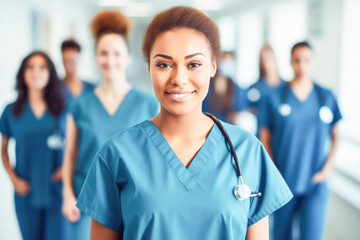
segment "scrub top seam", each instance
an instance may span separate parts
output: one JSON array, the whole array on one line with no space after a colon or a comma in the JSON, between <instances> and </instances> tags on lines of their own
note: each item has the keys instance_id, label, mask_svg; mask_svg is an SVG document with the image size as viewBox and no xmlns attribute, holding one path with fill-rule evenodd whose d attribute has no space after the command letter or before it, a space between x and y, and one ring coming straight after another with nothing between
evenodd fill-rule
<instances>
[{"instance_id":1,"label":"scrub top seam","mask_svg":"<svg viewBox=\"0 0 360 240\"><path fill-rule=\"evenodd\" d=\"M146 121L139 125L139 126L145 134L148 139L161 156L162 159L168 167L169 168L170 168L172 172L175 176L177 180L185 191L187 192L189 191L179 178L178 174L176 174L176 173L172 167L170 166L168 162L163 155L159 149L152 140L150 136L148 134L143 125L145 125L145 127L149 126L148 120L146 120Z\"/></svg>"}]
</instances>

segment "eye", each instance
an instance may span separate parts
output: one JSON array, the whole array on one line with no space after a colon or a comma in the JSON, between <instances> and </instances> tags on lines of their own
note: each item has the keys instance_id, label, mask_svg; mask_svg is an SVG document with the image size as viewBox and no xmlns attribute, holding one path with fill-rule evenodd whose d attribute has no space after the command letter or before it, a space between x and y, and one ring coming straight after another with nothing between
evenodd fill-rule
<instances>
[{"instance_id":1,"label":"eye","mask_svg":"<svg viewBox=\"0 0 360 240\"><path fill-rule=\"evenodd\" d=\"M163 62L156 64L156 68L157 67L161 69L166 69L171 68L171 65L167 63Z\"/></svg>"},{"instance_id":2,"label":"eye","mask_svg":"<svg viewBox=\"0 0 360 240\"><path fill-rule=\"evenodd\" d=\"M100 51L100 55L103 56L107 56L107 52L105 51Z\"/></svg>"},{"instance_id":3,"label":"eye","mask_svg":"<svg viewBox=\"0 0 360 240\"><path fill-rule=\"evenodd\" d=\"M197 68L201 66L203 64L201 64L197 62L193 62L189 64L188 63L188 68Z\"/></svg>"}]
</instances>

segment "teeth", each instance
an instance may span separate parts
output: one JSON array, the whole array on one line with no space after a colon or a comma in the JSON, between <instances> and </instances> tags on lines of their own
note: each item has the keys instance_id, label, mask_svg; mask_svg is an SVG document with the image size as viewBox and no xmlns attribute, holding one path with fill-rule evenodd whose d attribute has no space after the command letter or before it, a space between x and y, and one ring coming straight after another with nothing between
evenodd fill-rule
<instances>
[{"instance_id":1,"label":"teeth","mask_svg":"<svg viewBox=\"0 0 360 240\"><path fill-rule=\"evenodd\" d=\"M171 93L171 95L177 98L181 98L189 95L192 93L177 94L175 94Z\"/></svg>"}]
</instances>

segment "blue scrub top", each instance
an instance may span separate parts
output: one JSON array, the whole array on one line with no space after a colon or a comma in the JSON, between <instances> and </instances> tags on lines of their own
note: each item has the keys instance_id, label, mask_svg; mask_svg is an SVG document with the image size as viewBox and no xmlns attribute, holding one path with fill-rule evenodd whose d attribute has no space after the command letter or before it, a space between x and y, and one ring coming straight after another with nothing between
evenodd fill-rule
<instances>
[{"instance_id":1,"label":"blue scrub top","mask_svg":"<svg viewBox=\"0 0 360 240\"><path fill-rule=\"evenodd\" d=\"M69 113L72 114L73 118L78 129L78 155L74 175L73 184L75 196L79 196L78 195L84 182L92 161L97 151L105 142L111 136L116 133L155 116L159 110L159 105L157 101L153 96L133 87L127 94L114 115L109 115L100 101L93 91L79 98L75 99L69 104L68 109Z\"/></svg>"},{"instance_id":2,"label":"blue scrub top","mask_svg":"<svg viewBox=\"0 0 360 240\"><path fill-rule=\"evenodd\" d=\"M234 162L227 143L218 126L214 125L202 147L197 154L188 168L181 163L157 127L150 121L146 121L112 137L101 149L96 155L77 202L77 206L85 213L97 221L114 231L123 232L123 239L155 239L192 240L205 239L209 240L228 239L245 239L247 227L255 223L287 203L293 197L288 187L261 144L253 135L235 126L222 122L229 134L237 153L242 171L244 183L248 185L253 192L262 192L262 197L238 201L233 194L233 188L239 183Z\"/></svg>"},{"instance_id":3,"label":"blue scrub top","mask_svg":"<svg viewBox=\"0 0 360 240\"><path fill-rule=\"evenodd\" d=\"M9 104L5 109L0 120L0 133L7 138L14 138L16 146L16 162L15 171L18 176L28 181L31 187L31 191L27 196L23 197L15 195L18 198L23 198L28 202L30 206L38 208L43 208L61 204L61 184L52 182L51 177L55 170L61 166L63 150L62 148L55 150L48 147L47 142L49 136L53 135L55 130L59 131L62 137L64 137L64 130L63 126L65 121L64 114L59 118L55 118L47 110L40 119L36 118L28 102L26 102L22 114L18 117L14 117L13 112L13 104Z\"/></svg>"},{"instance_id":4,"label":"blue scrub top","mask_svg":"<svg viewBox=\"0 0 360 240\"><path fill-rule=\"evenodd\" d=\"M318 86L318 89L323 97L325 106L329 107L333 115L333 120L329 123L325 123L319 119L319 110L321 106L318 93L315 84L306 101L300 101L293 92L290 87L286 84L270 94L261 102L259 121L260 126L269 130L272 135L272 151L275 163L295 196L306 194L312 190L313 185L311 181L313 176L322 168L327 159L329 153L331 140L331 132L333 127L342 117L334 94L328 89ZM291 109L291 113L287 117L279 113L280 106L284 101L284 91L286 94L285 98ZM287 91L283 90L287 87Z\"/></svg>"},{"instance_id":5,"label":"blue scrub top","mask_svg":"<svg viewBox=\"0 0 360 240\"><path fill-rule=\"evenodd\" d=\"M247 90L247 95L249 107L254 108L255 110L256 115L258 115L259 105L262 99L265 99L268 94L273 91L285 85L287 83L282 79L280 79L280 83L276 86L271 86L267 84L265 79L261 78L259 80L250 86Z\"/></svg>"},{"instance_id":6,"label":"blue scrub top","mask_svg":"<svg viewBox=\"0 0 360 240\"><path fill-rule=\"evenodd\" d=\"M230 110L232 112L238 112L246 110L248 108L247 93L245 89L241 88L238 84L234 83L233 82L234 91L233 98L231 103ZM202 107L203 112L207 112L211 113L219 119L226 122L229 122L229 120L224 109L213 109L211 105L212 99L213 97L214 99L214 94L212 90L212 88L211 87L206 97L203 102Z\"/></svg>"},{"instance_id":7,"label":"blue scrub top","mask_svg":"<svg viewBox=\"0 0 360 240\"><path fill-rule=\"evenodd\" d=\"M76 98L71 92L67 85L66 84L64 80L62 82L63 88L63 92L65 99L66 103L69 103L72 99ZM82 81L83 85L81 93L79 96L79 97L91 91L95 88L95 85L84 81Z\"/></svg>"}]
</instances>

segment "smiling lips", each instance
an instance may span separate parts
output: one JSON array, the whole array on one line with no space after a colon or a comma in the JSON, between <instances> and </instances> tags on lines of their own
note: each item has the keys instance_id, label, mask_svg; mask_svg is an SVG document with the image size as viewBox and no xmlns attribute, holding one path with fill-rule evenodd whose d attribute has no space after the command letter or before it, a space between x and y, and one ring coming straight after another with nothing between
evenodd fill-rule
<instances>
[{"instance_id":1,"label":"smiling lips","mask_svg":"<svg viewBox=\"0 0 360 240\"><path fill-rule=\"evenodd\" d=\"M195 92L196 91L189 91L185 92L166 92L166 93L172 101L180 103L187 101Z\"/></svg>"}]
</instances>

